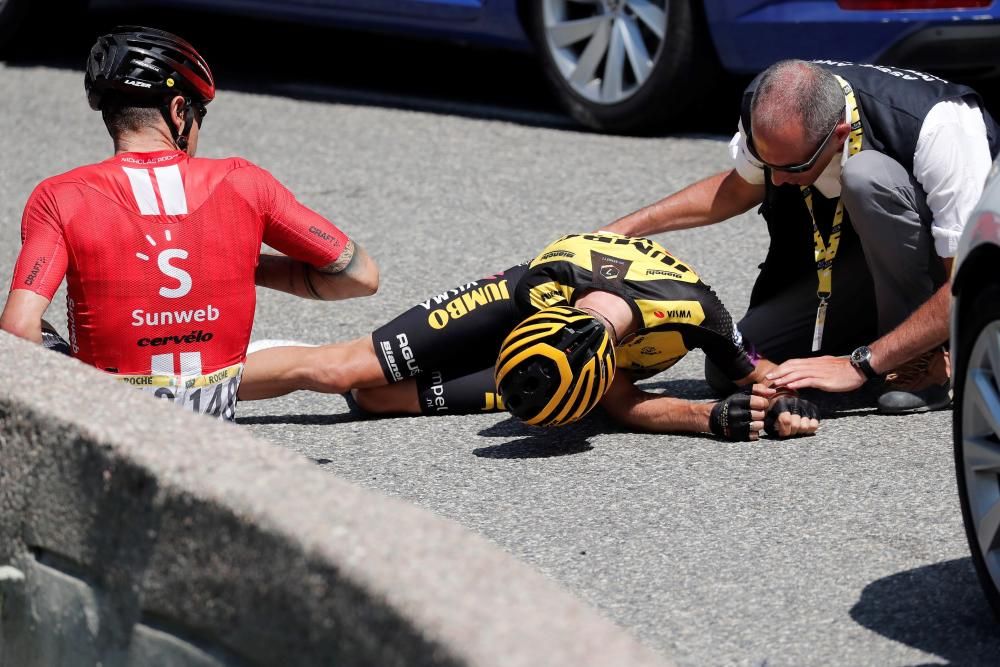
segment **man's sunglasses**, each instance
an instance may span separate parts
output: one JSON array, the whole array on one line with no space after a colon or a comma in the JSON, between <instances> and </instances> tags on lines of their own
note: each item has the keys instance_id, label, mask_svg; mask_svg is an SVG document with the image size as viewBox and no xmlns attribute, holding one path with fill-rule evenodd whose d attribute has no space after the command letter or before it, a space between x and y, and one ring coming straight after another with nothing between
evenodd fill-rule
<instances>
[{"instance_id":1,"label":"man's sunglasses","mask_svg":"<svg viewBox=\"0 0 1000 667\"><path fill-rule=\"evenodd\" d=\"M199 126L202 124L204 119L207 114L207 108L205 104L201 102L192 102L192 106L197 114L197 118Z\"/></svg>"},{"instance_id":2,"label":"man's sunglasses","mask_svg":"<svg viewBox=\"0 0 1000 667\"><path fill-rule=\"evenodd\" d=\"M828 134L808 160L800 164L790 165L774 165L763 160L759 155L753 145L753 141L748 142L748 147L751 154L766 167L774 171L797 174L806 172L813 168L824 150L830 141L840 123L839 119Z\"/></svg>"}]
</instances>

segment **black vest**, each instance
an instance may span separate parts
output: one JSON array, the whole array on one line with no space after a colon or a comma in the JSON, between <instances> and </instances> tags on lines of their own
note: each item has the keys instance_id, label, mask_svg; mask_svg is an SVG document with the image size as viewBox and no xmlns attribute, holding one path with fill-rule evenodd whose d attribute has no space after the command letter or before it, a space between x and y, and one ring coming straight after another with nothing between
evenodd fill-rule
<instances>
[{"instance_id":1,"label":"black vest","mask_svg":"<svg viewBox=\"0 0 1000 667\"><path fill-rule=\"evenodd\" d=\"M889 67L832 61L812 61L850 82L856 96L864 131L862 149L876 150L894 159L912 174L914 153L924 119L933 106L942 101L963 98L976 102L983 113L991 157L995 158L1000 151L1000 129L986 109L980 95L970 87L952 83L925 73ZM774 186L771 182L769 170L765 169L765 199L759 211L767 221L770 243L768 254L751 297L751 306L770 297L784 282L816 276L812 222L802 198L800 188L795 185ZM816 222L825 238L829 232L835 200L824 200L819 192L814 190ZM759 80L758 75L744 91L741 108L741 119L747 142L752 141L750 115L751 102ZM845 213L839 254L858 244L858 239ZM836 260L834 266L834 281L836 277Z\"/></svg>"}]
</instances>

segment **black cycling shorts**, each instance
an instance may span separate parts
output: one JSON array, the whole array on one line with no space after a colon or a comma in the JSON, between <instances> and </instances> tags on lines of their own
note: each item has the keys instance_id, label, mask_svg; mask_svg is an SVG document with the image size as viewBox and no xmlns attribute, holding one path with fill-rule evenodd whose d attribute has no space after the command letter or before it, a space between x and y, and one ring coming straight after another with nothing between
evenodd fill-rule
<instances>
[{"instance_id":1,"label":"black cycling shorts","mask_svg":"<svg viewBox=\"0 0 1000 667\"><path fill-rule=\"evenodd\" d=\"M375 350L387 382L392 383L415 377L422 414L463 414L502 409L496 393L493 370L500 347L507 334L526 316L515 305L513 299L515 287L528 268L528 264L521 264L491 276L465 284L432 297L408 310L372 333Z\"/></svg>"}]
</instances>

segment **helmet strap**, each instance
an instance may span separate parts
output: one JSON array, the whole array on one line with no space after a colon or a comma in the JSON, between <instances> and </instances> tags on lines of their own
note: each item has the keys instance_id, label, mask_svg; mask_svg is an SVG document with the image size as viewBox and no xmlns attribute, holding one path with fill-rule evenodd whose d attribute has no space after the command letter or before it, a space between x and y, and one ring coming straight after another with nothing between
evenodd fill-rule
<instances>
[{"instance_id":1,"label":"helmet strap","mask_svg":"<svg viewBox=\"0 0 1000 667\"><path fill-rule=\"evenodd\" d=\"M171 112L171 106L170 102L164 105L160 109L170 131L173 141L178 149L183 151L187 151L191 128L194 121L191 102L189 98L185 98L184 115L184 124L182 129L179 133L174 124Z\"/></svg>"},{"instance_id":2,"label":"helmet strap","mask_svg":"<svg viewBox=\"0 0 1000 667\"><path fill-rule=\"evenodd\" d=\"M609 318L603 314L593 309L579 306L574 306L590 314L608 330L612 337L612 341L613 345L617 346L620 340L616 328Z\"/></svg>"}]
</instances>

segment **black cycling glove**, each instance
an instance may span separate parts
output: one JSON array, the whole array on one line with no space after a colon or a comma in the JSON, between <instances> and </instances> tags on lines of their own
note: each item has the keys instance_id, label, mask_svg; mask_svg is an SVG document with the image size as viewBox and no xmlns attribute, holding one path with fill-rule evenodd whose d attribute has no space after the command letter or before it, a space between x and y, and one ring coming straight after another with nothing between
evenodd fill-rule
<instances>
[{"instance_id":1,"label":"black cycling glove","mask_svg":"<svg viewBox=\"0 0 1000 667\"><path fill-rule=\"evenodd\" d=\"M710 427L713 434L731 440L738 440L745 441L750 439L750 432L751 414L750 407L751 395L746 393L736 393L718 402L713 408L710 415Z\"/></svg>"},{"instance_id":2,"label":"black cycling glove","mask_svg":"<svg viewBox=\"0 0 1000 667\"><path fill-rule=\"evenodd\" d=\"M794 396L780 396L771 406L765 415L764 430L771 436L780 437L775 424L782 413L788 412L794 415L800 415L807 418L819 418L819 409L815 404L807 400Z\"/></svg>"}]
</instances>

